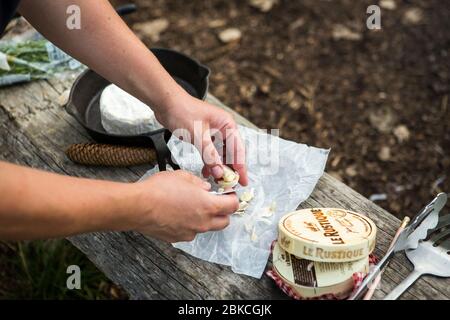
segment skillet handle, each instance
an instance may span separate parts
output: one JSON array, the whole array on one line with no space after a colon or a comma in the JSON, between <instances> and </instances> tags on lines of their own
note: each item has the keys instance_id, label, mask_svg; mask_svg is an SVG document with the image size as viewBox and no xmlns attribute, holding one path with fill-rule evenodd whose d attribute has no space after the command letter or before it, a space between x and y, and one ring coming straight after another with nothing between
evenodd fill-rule
<instances>
[{"instance_id":1,"label":"skillet handle","mask_svg":"<svg viewBox=\"0 0 450 320\"><path fill-rule=\"evenodd\" d=\"M74 104L70 101L70 98L65 107L68 114L69 114L73 117L78 120L80 119L76 108Z\"/></svg>"},{"instance_id":2,"label":"skillet handle","mask_svg":"<svg viewBox=\"0 0 450 320\"><path fill-rule=\"evenodd\" d=\"M136 5L132 3L128 3L120 6L116 8L115 9L117 13L121 16L123 16L134 12L137 10L137 6Z\"/></svg>"},{"instance_id":3,"label":"skillet handle","mask_svg":"<svg viewBox=\"0 0 450 320\"><path fill-rule=\"evenodd\" d=\"M169 130L165 130L148 136L153 140L153 143L156 150L158 166L160 171L166 171L167 164L170 164L174 170L179 170L180 168L172 159L172 155L167 145L167 141L171 134Z\"/></svg>"}]
</instances>

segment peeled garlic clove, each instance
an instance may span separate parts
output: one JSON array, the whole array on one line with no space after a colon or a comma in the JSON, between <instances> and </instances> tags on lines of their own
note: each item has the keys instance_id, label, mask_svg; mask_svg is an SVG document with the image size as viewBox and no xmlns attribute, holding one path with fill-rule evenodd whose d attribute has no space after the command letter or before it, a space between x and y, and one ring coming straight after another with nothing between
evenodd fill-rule
<instances>
[{"instance_id":1,"label":"peeled garlic clove","mask_svg":"<svg viewBox=\"0 0 450 320\"><path fill-rule=\"evenodd\" d=\"M228 188L232 188L237 185L239 178L238 178L234 181L230 182L226 182L222 180L219 180L218 183L220 186L227 189Z\"/></svg>"},{"instance_id":2,"label":"peeled garlic clove","mask_svg":"<svg viewBox=\"0 0 450 320\"><path fill-rule=\"evenodd\" d=\"M244 211L248 208L249 204L245 201L241 201L239 204L239 207L237 211Z\"/></svg>"},{"instance_id":3,"label":"peeled garlic clove","mask_svg":"<svg viewBox=\"0 0 450 320\"><path fill-rule=\"evenodd\" d=\"M239 174L227 166L224 166L223 169L224 173L222 179L218 181L218 184L223 188L228 188L233 187L238 183L239 179Z\"/></svg>"},{"instance_id":4,"label":"peeled garlic clove","mask_svg":"<svg viewBox=\"0 0 450 320\"><path fill-rule=\"evenodd\" d=\"M222 180L224 180L226 182L230 182L234 180L235 178L235 174L236 174L232 169L227 166L224 166L223 169L223 175Z\"/></svg>"},{"instance_id":5,"label":"peeled garlic clove","mask_svg":"<svg viewBox=\"0 0 450 320\"><path fill-rule=\"evenodd\" d=\"M248 207L248 203L246 202L241 202L239 203L239 207L238 209L234 214L242 216L245 212L245 211Z\"/></svg>"},{"instance_id":6,"label":"peeled garlic clove","mask_svg":"<svg viewBox=\"0 0 450 320\"><path fill-rule=\"evenodd\" d=\"M249 191L244 191L240 197L241 202L242 201L249 202L254 198L254 190L253 188Z\"/></svg>"}]
</instances>

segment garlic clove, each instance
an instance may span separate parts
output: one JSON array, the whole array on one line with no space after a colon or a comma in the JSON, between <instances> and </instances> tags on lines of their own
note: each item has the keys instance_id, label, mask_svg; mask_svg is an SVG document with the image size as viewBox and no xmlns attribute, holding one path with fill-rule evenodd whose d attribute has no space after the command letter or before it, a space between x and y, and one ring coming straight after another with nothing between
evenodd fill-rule
<instances>
[{"instance_id":1,"label":"garlic clove","mask_svg":"<svg viewBox=\"0 0 450 320\"><path fill-rule=\"evenodd\" d=\"M244 191L240 197L241 202L242 201L249 202L254 198L254 189L252 188L248 191Z\"/></svg>"},{"instance_id":2,"label":"garlic clove","mask_svg":"<svg viewBox=\"0 0 450 320\"><path fill-rule=\"evenodd\" d=\"M237 211L245 211L248 207L249 206L248 202L244 201L242 201L239 203L239 207Z\"/></svg>"},{"instance_id":3,"label":"garlic clove","mask_svg":"<svg viewBox=\"0 0 450 320\"><path fill-rule=\"evenodd\" d=\"M224 166L223 169L223 175L222 180L224 180L226 182L230 182L234 180L235 178L236 173L230 168L228 166Z\"/></svg>"},{"instance_id":4,"label":"garlic clove","mask_svg":"<svg viewBox=\"0 0 450 320\"><path fill-rule=\"evenodd\" d=\"M222 179L219 180L218 183L222 188L228 188L236 186L239 180L239 174L231 169L231 168L227 166L223 166L223 169L224 173Z\"/></svg>"},{"instance_id":5,"label":"garlic clove","mask_svg":"<svg viewBox=\"0 0 450 320\"><path fill-rule=\"evenodd\" d=\"M243 216L245 212L245 211L248 207L250 205L246 202L243 201L239 203L239 207L237 211L234 214L236 215Z\"/></svg>"}]
</instances>

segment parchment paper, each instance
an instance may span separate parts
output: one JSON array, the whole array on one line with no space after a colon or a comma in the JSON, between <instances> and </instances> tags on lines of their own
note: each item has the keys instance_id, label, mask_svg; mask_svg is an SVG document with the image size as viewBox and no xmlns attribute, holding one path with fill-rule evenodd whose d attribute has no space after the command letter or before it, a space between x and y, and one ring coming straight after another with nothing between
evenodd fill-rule
<instances>
[{"instance_id":1,"label":"parchment paper","mask_svg":"<svg viewBox=\"0 0 450 320\"><path fill-rule=\"evenodd\" d=\"M300 203L308 198L324 171L329 151L289 141L261 132L241 126L240 133L246 145L246 157L250 184L245 188L238 186L236 190L239 196L246 189L254 189L255 196L246 211L243 215L233 215L229 226L221 231L198 234L193 241L173 243L174 247L178 248L198 258L215 263L231 266L234 272L244 274L258 278L262 276L270 254L270 244L277 236L277 224L280 218L285 214L296 210ZM199 152L191 145L173 136L168 144L176 162L184 169L200 177L203 164ZM142 180L159 170L155 167L144 175Z\"/></svg>"}]
</instances>

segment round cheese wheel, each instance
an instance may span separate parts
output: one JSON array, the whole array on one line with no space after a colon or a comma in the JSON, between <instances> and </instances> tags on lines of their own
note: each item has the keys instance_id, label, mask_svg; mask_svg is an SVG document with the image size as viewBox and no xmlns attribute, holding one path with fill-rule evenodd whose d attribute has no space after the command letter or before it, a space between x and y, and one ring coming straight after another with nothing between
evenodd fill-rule
<instances>
[{"instance_id":1,"label":"round cheese wheel","mask_svg":"<svg viewBox=\"0 0 450 320\"><path fill-rule=\"evenodd\" d=\"M376 231L376 226L369 218L361 214L342 209L330 208L312 208L297 211L287 214L280 219L278 226L279 232L278 241L280 246L288 252L298 257L313 261L330 262L343 262L359 260L368 257L375 247Z\"/></svg>"},{"instance_id":2,"label":"round cheese wheel","mask_svg":"<svg viewBox=\"0 0 450 320\"><path fill-rule=\"evenodd\" d=\"M150 107L117 86L112 84L106 87L103 91L100 98L100 107L102 127L109 133L123 135L136 135L148 132L162 128L162 125L157 121L153 111L152 111Z\"/></svg>"}]
</instances>

